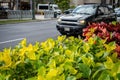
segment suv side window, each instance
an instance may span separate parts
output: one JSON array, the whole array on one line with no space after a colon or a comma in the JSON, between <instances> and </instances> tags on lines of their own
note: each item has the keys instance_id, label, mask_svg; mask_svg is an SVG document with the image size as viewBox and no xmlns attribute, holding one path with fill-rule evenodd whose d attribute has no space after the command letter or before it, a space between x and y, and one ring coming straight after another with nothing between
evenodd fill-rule
<instances>
[{"instance_id":1,"label":"suv side window","mask_svg":"<svg viewBox=\"0 0 120 80\"><path fill-rule=\"evenodd\" d=\"M101 14L104 15L102 14L106 15L111 13L109 9L107 7L103 7L101 5L98 9L98 14Z\"/></svg>"}]
</instances>

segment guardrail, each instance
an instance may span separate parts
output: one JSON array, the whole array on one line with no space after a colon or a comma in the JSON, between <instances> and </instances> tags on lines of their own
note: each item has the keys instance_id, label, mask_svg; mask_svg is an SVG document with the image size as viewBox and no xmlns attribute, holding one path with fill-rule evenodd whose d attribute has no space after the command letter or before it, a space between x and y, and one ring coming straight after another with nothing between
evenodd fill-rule
<instances>
[{"instance_id":1,"label":"guardrail","mask_svg":"<svg viewBox=\"0 0 120 80\"><path fill-rule=\"evenodd\" d=\"M47 10L45 11L44 12L44 18L54 18L54 11Z\"/></svg>"},{"instance_id":2,"label":"guardrail","mask_svg":"<svg viewBox=\"0 0 120 80\"><path fill-rule=\"evenodd\" d=\"M43 15L45 19L46 18L57 18L58 15L57 12L52 11L54 10L39 10L35 13L37 13L37 15Z\"/></svg>"},{"instance_id":3,"label":"guardrail","mask_svg":"<svg viewBox=\"0 0 120 80\"><path fill-rule=\"evenodd\" d=\"M23 19L28 18L32 19L33 15L32 14L32 10L10 10L6 11L0 11L0 19L22 19L25 18ZM42 15L44 19L45 18L57 18L58 14L57 16L57 13L53 12L55 11L46 10L41 14L36 14L38 15Z\"/></svg>"},{"instance_id":4,"label":"guardrail","mask_svg":"<svg viewBox=\"0 0 120 80\"><path fill-rule=\"evenodd\" d=\"M8 19L17 19L28 18L32 18L32 11L30 10L8 10L7 13Z\"/></svg>"}]
</instances>

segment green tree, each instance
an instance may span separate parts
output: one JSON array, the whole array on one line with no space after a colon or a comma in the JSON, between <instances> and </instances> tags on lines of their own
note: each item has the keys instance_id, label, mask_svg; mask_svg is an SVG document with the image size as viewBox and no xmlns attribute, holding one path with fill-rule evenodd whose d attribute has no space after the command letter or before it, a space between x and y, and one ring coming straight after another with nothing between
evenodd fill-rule
<instances>
[{"instance_id":1,"label":"green tree","mask_svg":"<svg viewBox=\"0 0 120 80\"><path fill-rule=\"evenodd\" d=\"M70 0L54 0L54 3L57 4L58 4L59 8L63 11L69 8L70 8Z\"/></svg>"}]
</instances>

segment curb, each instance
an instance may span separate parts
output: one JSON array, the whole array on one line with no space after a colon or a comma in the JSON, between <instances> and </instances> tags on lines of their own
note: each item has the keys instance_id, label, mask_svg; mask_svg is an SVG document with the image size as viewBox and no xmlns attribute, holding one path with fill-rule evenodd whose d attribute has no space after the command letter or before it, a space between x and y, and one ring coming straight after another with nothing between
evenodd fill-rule
<instances>
[{"instance_id":1,"label":"curb","mask_svg":"<svg viewBox=\"0 0 120 80\"><path fill-rule=\"evenodd\" d=\"M0 23L0 25L13 24L22 23L33 22L44 21L53 20L57 20L59 18L48 18L44 19L34 19L36 20L28 19L0 19L0 22L4 21L2 22L6 21L6 23ZM12 20L14 20L12 21L16 20L16 22L7 22L11 20ZM20 20L20 21L19 22L19 20ZM22 22L22 20L23 20L23 21Z\"/></svg>"}]
</instances>

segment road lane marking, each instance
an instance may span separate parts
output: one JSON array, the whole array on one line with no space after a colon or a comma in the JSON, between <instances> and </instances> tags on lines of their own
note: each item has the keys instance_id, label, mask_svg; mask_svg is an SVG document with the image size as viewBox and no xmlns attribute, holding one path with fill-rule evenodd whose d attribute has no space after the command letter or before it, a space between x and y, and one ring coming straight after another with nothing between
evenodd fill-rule
<instances>
[{"instance_id":1,"label":"road lane marking","mask_svg":"<svg viewBox=\"0 0 120 80\"><path fill-rule=\"evenodd\" d=\"M0 44L3 44L13 42L23 40L25 38L17 38L19 39L7 40L9 41L0 42Z\"/></svg>"}]
</instances>

